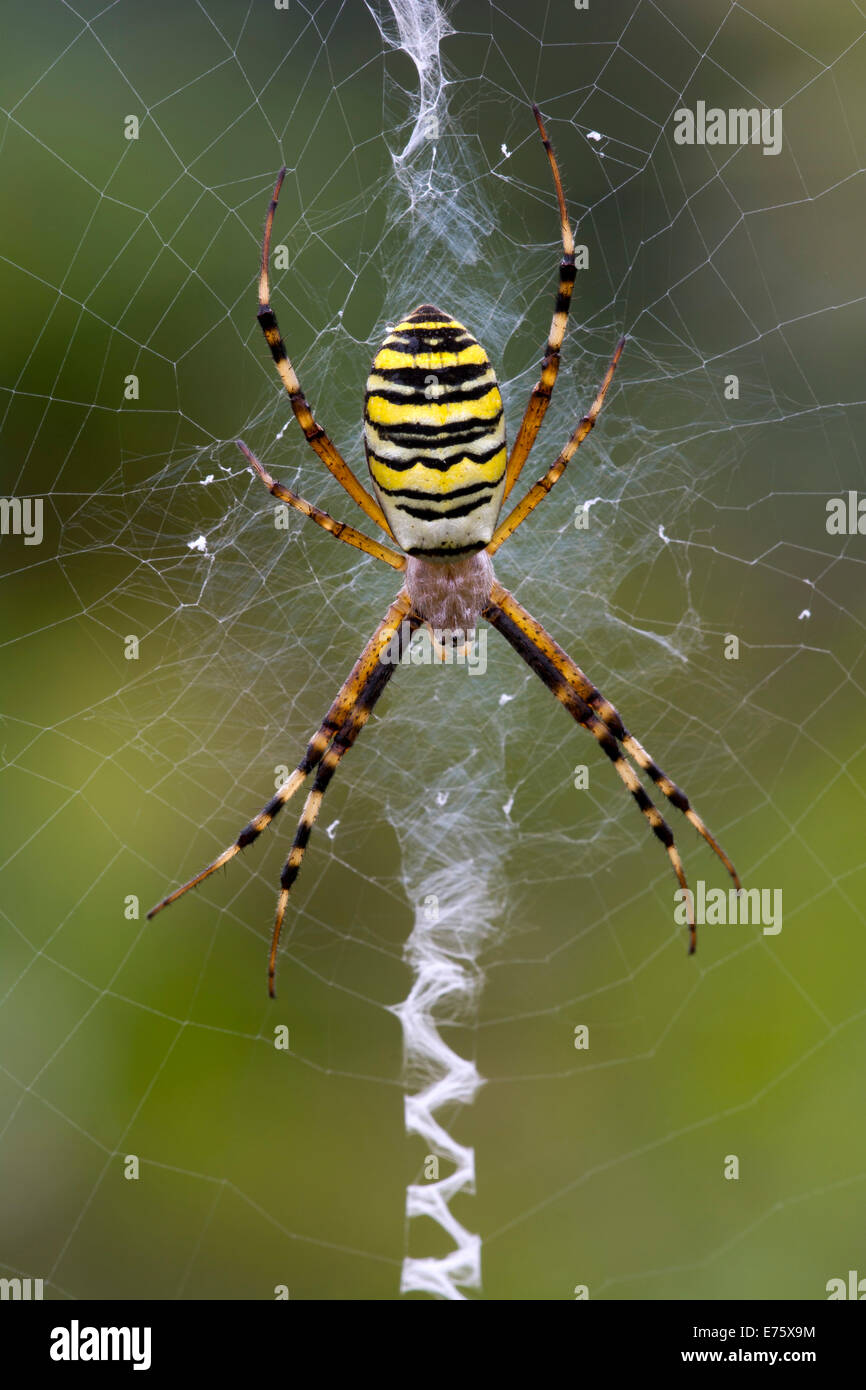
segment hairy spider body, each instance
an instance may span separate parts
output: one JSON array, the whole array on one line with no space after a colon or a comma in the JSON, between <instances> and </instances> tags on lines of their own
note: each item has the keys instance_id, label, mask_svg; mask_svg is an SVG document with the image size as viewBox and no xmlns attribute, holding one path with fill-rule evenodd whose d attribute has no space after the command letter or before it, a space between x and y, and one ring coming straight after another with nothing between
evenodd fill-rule
<instances>
[{"instance_id":1,"label":"hairy spider body","mask_svg":"<svg viewBox=\"0 0 866 1390\"><path fill-rule=\"evenodd\" d=\"M474 627L478 618L489 603L494 581L493 565L485 549L450 562L413 557L408 560L405 575L405 585L414 612L437 631L461 632Z\"/></svg>"},{"instance_id":2,"label":"hairy spider body","mask_svg":"<svg viewBox=\"0 0 866 1390\"><path fill-rule=\"evenodd\" d=\"M169 894L148 913L149 919L208 877L261 835L310 774L315 774L282 875L268 965L268 992L273 996L278 943L290 893L331 778L358 735L421 623L455 638L482 617L499 632L581 726L595 738L666 851L681 889L687 884L673 834L636 774L634 763L711 846L740 888L736 869L681 791L629 731L613 706L547 632L494 577L491 557L547 496L598 417L625 343L621 338L593 403L549 468L500 522L500 508L519 478L540 430L556 380L575 276L574 242L556 160L537 106L533 109L554 179L563 245L554 311L539 378L531 393L512 450L506 455L504 414L497 379L486 353L462 324L425 303L390 330L373 362L365 394L364 441L375 497L361 484L312 413L285 348L270 298L268 262L272 227L285 168L280 173L268 211L260 266L258 318L298 423L310 447L366 515L400 550L335 519L275 480L241 440L237 443L267 489L335 537L403 573L404 584L357 660L294 771L226 849L192 879ZM690 952L697 942L690 896L686 895Z\"/></svg>"}]
</instances>

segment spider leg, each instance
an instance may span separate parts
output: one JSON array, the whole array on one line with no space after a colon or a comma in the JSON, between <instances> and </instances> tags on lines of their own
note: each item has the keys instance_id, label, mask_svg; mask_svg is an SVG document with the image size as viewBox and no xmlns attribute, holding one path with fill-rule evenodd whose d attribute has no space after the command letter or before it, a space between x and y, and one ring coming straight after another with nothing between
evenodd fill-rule
<instances>
[{"instance_id":1,"label":"spider leg","mask_svg":"<svg viewBox=\"0 0 866 1390\"><path fill-rule=\"evenodd\" d=\"M560 353L565 332L576 274L574 239L568 215L557 162L538 107L533 104L533 111L550 164L559 206L563 254L559 269L559 284L550 331L541 366L541 375L531 394L508 461L504 497L509 495L535 442L550 401L560 365Z\"/></svg>"},{"instance_id":2,"label":"spider leg","mask_svg":"<svg viewBox=\"0 0 866 1390\"><path fill-rule=\"evenodd\" d=\"M601 720L625 751L651 779L670 802L682 812L723 863L739 891L741 883L734 865L692 806L688 797L662 770L634 736L626 729L616 708L605 698L578 666L508 591L495 580L491 597L508 617L550 661L564 678Z\"/></svg>"},{"instance_id":3,"label":"spider leg","mask_svg":"<svg viewBox=\"0 0 866 1390\"><path fill-rule=\"evenodd\" d=\"M290 893L301 868L305 852L325 794L343 756L350 748L368 720L374 706L392 675L407 642L420 624L420 620L412 614L404 626L400 624L394 636L391 662L379 662L370 674L352 710L320 761L312 787L306 799L292 846L281 873L281 889L278 900L268 964L268 991L271 998L275 997L275 976L278 947Z\"/></svg>"},{"instance_id":4,"label":"spider leg","mask_svg":"<svg viewBox=\"0 0 866 1390\"><path fill-rule=\"evenodd\" d=\"M386 563L399 570L405 570L407 561L405 555L370 538L349 525L335 520L329 514L302 498L274 480L251 450L240 440L236 440L238 446L272 495L287 503L335 537Z\"/></svg>"},{"instance_id":5,"label":"spider leg","mask_svg":"<svg viewBox=\"0 0 866 1390\"><path fill-rule=\"evenodd\" d=\"M615 731L617 727L628 737L615 710L599 695L598 714L578 689L578 676L588 695L596 690L552 639L499 584L495 584L490 604L482 614L505 638L569 712L576 721L592 733L647 819L655 835L664 845L681 888L687 889L683 865L670 828L653 803L620 748ZM696 930L690 893L685 900L689 926L689 954L696 949ZM712 846L728 866L732 867L715 842L707 836ZM670 782L672 791L679 790Z\"/></svg>"},{"instance_id":6,"label":"spider leg","mask_svg":"<svg viewBox=\"0 0 866 1390\"><path fill-rule=\"evenodd\" d=\"M286 172L285 165L279 173L267 215L262 251L258 296L259 307L257 317L269 347L277 369L290 400L294 414L310 446L366 515L388 535L392 533L377 501L361 484L326 433L314 418L284 344L275 313L271 307L268 269L271 235L280 191Z\"/></svg>"},{"instance_id":7,"label":"spider leg","mask_svg":"<svg viewBox=\"0 0 866 1390\"><path fill-rule=\"evenodd\" d=\"M250 820L233 843L190 880L169 894L147 913L148 920L226 864L242 850L255 841L300 787L308 774L320 763L330 743L352 716L355 706L371 679L380 669L390 674L393 667L382 662L382 654L401 629L410 609L409 596L402 590L365 647L329 709L320 727L309 742L304 755L295 769L259 813Z\"/></svg>"},{"instance_id":8,"label":"spider leg","mask_svg":"<svg viewBox=\"0 0 866 1390\"><path fill-rule=\"evenodd\" d=\"M494 553L524 521L550 491L563 472L576 451L593 427L603 405L605 397L624 347L626 340L623 336L619 342L592 406L587 414L583 416L569 440L545 475L537 481L522 500L513 509L504 521L500 523L486 549L489 554Z\"/></svg>"}]
</instances>

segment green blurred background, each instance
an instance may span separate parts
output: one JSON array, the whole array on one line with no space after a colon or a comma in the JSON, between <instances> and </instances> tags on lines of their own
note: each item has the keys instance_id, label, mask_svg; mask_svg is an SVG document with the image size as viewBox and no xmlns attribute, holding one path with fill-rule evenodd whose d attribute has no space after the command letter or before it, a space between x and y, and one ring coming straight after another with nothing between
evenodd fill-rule
<instances>
[{"instance_id":1,"label":"green blurred background","mask_svg":"<svg viewBox=\"0 0 866 1390\"><path fill-rule=\"evenodd\" d=\"M42 1L7 8L1 72L2 471L5 494L46 498L43 545L3 537L3 836L0 935L0 1274L43 1277L50 1297L261 1298L396 1298L403 1256L447 1249L432 1227L404 1222L405 1184L422 1179L423 1145L405 1136L399 1003L412 983L401 953L416 911L408 862L472 854L479 876L494 867L497 933L484 947L478 1017L446 1035L488 1081L474 1105L442 1117L476 1156L477 1190L453 1208L484 1243L482 1298L564 1299L586 1283L593 1298L823 1298L827 1279L866 1268L864 1122L864 537L827 536L825 500L863 487L864 19L849 3L556 5L457 3L444 44L450 120L401 172L391 158L410 138L419 75L359 4L112 4L71 9ZM274 1005L265 998L266 945L292 813L227 873L147 926L146 908L230 841L298 754L395 588L394 577L297 522L286 540L231 442L241 433L287 483L348 521L359 519L291 426L254 317L258 244L275 169L290 164L275 234L292 268L274 273L275 303L302 381L327 426L357 464L363 379L388 319L429 298L469 322L501 370L512 439L549 323L557 259L555 202L528 103L546 112L589 269L580 273L561 384L528 475L534 479L586 407L621 331L631 339L601 424L558 489L498 560L497 572L589 672L718 833L749 885L784 891L784 930L708 927L688 960L664 857L597 750L491 633L488 672L401 670L335 784L296 891ZM694 102L784 108L783 153L674 146L671 112ZM679 817L674 825L691 879L724 884L713 858ZM595 497L588 531L573 528L575 506ZM590 766L590 791L573 788L577 764ZM739 636L739 660L724 660L725 634ZM288 1054L272 1045L279 1024L291 1030ZM739 1181L722 1177L729 1154L740 1157ZM588 1052L572 1044L579 1023L590 1027Z\"/></svg>"}]
</instances>

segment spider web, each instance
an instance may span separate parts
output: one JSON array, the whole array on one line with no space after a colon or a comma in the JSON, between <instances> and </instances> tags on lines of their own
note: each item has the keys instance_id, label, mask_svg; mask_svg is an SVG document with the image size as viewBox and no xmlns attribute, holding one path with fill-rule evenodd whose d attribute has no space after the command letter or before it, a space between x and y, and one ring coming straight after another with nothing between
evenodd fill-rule
<instances>
[{"instance_id":1,"label":"spider web","mask_svg":"<svg viewBox=\"0 0 866 1390\"><path fill-rule=\"evenodd\" d=\"M405 1295L540 1298L824 1297L827 1280L863 1266L864 859L863 536L828 534L826 502L862 487L864 13L860 5L629 3L372 4L43 4L18 11L2 77L4 210L0 257L8 329L3 351L2 452L6 496L45 499L42 543L4 534L2 978L2 1275L45 1279L46 1297L389 1298ZM300 800L244 856L149 925L146 908L227 845L295 762L396 589L395 575L293 516L284 530L232 441L241 436L286 485L356 525L353 506L302 442L255 325L255 274L264 213L279 163L289 164L274 235L273 299L299 377L321 420L359 472L362 381L387 323L425 299L466 321L498 366L513 440L548 328L559 258L555 196L530 111L536 99L547 117L587 268L580 270L558 387L525 479L536 479L589 405L620 332L630 340L598 427L551 496L497 556L497 575L575 657L718 834L749 886L783 894L783 930L706 925L689 960L667 861L604 758L493 631L483 671L415 664L399 670L329 792L290 906L273 1005L265 996L265 962L278 880ZM674 112L697 105L781 109L782 150L675 143ZM726 887L721 866L671 809L690 882Z\"/></svg>"}]
</instances>

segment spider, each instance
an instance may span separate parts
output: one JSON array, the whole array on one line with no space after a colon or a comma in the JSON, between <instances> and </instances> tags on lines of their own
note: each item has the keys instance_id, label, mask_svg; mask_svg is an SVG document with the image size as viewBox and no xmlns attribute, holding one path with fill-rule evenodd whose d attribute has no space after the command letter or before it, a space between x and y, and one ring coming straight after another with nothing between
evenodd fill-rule
<instances>
[{"instance_id":1,"label":"spider","mask_svg":"<svg viewBox=\"0 0 866 1390\"><path fill-rule=\"evenodd\" d=\"M625 343L621 338L592 405L548 470L500 521L501 508L515 486L541 428L557 377L575 277L574 242L557 162L538 107L532 107L552 174L560 214L562 251L554 313L541 367L510 453L506 450L504 415L496 375L483 348L460 322L425 303L387 332L366 384L364 415L365 451L375 497L361 484L312 413L287 353L270 299L269 268L271 235L285 169L280 170L267 215L261 257L257 317L305 440L359 507L398 549L337 520L277 482L241 440L236 443L269 491L337 538L403 573L404 584L357 660L296 767L265 806L214 861L152 908L148 920L206 879L259 837L312 772L316 772L283 870L268 963L268 993L274 998L277 952L288 901L327 788L342 759L358 737L415 631L422 625L457 635L472 630L479 616L499 631L578 723L594 736L667 852L681 888L687 888L683 867L671 830L638 778L633 762L686 817L717 854L740 889L736 869L682 792L624 725L617 711L546 631L494 577L491 557L551 491L597 420ZM686 894L690 955L696 948L696 932L690 894Z\"/></svg>"}]
</instances>

